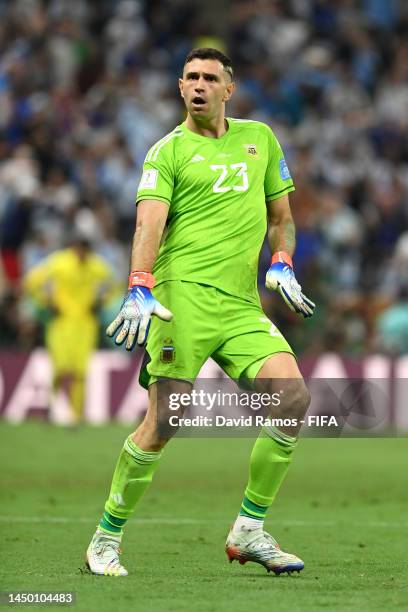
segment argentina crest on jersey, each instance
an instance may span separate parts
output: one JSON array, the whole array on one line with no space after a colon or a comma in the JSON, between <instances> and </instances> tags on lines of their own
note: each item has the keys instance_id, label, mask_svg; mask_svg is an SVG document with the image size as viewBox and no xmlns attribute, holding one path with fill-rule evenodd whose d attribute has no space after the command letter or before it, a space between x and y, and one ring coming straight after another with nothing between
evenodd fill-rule
<instances>
[{"instance_id":1,"label":"argentina crest on jersey","mask_svg":"<svg viewBox=\"0 0 408 612\"><path fill-rule=\"evenodd\" d=\"M255 144L245 144L243 145L246 151L249 155L256 156L258 155L257 148Z\"/></svg>"}]
</instances>

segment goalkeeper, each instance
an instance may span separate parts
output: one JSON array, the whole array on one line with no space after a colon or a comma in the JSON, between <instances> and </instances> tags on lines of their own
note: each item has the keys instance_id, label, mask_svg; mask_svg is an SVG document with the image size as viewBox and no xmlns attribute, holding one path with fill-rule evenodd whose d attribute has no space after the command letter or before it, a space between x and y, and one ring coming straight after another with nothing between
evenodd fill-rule
<instances>
[{"instance_id":1,"label":"goalkeeper","mask_svg":"<svg viewBox=\"0 0 408 612\"><path fill-rule=\"evenodd\" d=\"M137 195L138 213L131 258L129 289L118 315L106 332L131 351L133 344L144 345L147 340L145 360L139 380L149 391L149 407L144 421L127 439L118 459L104 513L87 551L87 563L93 574L128 575L119 558L119 546L125 525L151 481L169 437L168 426L169 393L188 393L203 363L211 356L232 379L253 379L256 388L272 394L284 388L281 405L272 411L272 418L289 417L295 422L303 418L309 403L309 395L289 344L262 311L256 284L259 254L267 230L273 256L266 278L266 287L279 292L289 307L303 317L312 316L314 304L303 295L294 275L291 257L295 247L295 233L288 197L294 186L279 143L268 126L259 122L225 117L225 106L235 89L230 59L215 49L194 49L186 59L179 85L187 110L187 119L154 145L147 154ZM297 441L298 425L285 428L265 427L251 450L249 479L237 517L225 543L229 560L254 561L277 573L303 570L303 561L295 555L282 551L274 538L263 530L264 519L287 473Z\"/></svg>"},{"instance_id":2,"label":"goalkeeper","mask_svg":"<svg viewBox=\"0 0 408 612\"><path fill-rule=\"evenodd\" d=\"M55 252L45 258L29 271L24 280L25 293L30 296L39 311L49 312L48 321L45 327L45 343L53 368L53 392L64 388L68 394L73 424L79 424L83 414L86 375L91 356L97 345L99 332L99 322L96 310L114 294L116 283L112 269L103 258L93 252L89 241L79 233L74 233L69 247Z\"/></svg>"}]
</instances>

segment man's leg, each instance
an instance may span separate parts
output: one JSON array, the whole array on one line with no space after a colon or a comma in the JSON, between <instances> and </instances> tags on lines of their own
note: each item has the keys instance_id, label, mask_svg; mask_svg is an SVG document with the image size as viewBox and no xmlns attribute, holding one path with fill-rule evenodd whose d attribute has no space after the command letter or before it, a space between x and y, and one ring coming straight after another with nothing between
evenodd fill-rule
<instances>
[{"instance_id":1,"label":"man's leg","mask_svg":"<svg viewBox=\"0 0 408 612\"><path fill-rule=\"evenodd\" d=\"M144 420L138 428L126 440L117 462L108 499L105 505L105 511L101 519L97 530L87 552L87 563L93 573L113 575L127 575L127 572L119 562L119 545L126 522L133 512L137 504L150 484L162 453L162 449L177 429L169 427L168 421L169 415L169 393L186 393L191 391L191 384L187 382L167 379L163 379L149 386L149 408ZM172 411L172 415L179 413Z\"/></svg>"},{"instance_id":2,"label":"man's leg","mask_svg":"<svg viewBox=\"0 0 408 612\"><path fill-rule=\"evenodd\" d=\"M85 372L74 371L71 376L69 388L69 394L70 402L72 409L75 423L79 423L83 417L84 408L85 392Z\"/></svg>"},{"instance_id":3,"label":"man's leg","mask_svg":"<svg viewBox=\"0 0 408 612\"><path fill-rule=\"evenodd\" d=\"M297 435L301 426L300 422L307 410L310 400L310 396L293 356L288 353L279 353L268 358L258 373L255 383L257 390L271 394L280 392L280 405L272 408L271 418L291 419L294 424L288 427L265 427L256 441L251 454L249 470L249 479L239 514L227 541L227 553L231 561L236 558L243 563L249 560L258 562L276 573L303 569L303 562L293 555L281 552L271 536L262 531L264 519L287 473L297 441Z\"/></svg>"}]
</instances>

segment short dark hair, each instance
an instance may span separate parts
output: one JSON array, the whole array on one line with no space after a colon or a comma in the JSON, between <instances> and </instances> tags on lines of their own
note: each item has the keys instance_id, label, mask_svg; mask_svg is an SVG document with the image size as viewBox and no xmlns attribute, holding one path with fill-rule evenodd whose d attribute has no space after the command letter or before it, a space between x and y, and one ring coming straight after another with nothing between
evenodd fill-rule
<instances>
[{"instance_id":1,"label":"short dark hair","mask_svg":"<svg viewBox=\"0 0 408 612\"><path fill-rule=\"evenodd\" d=\"M231 79L233 79L233 72L232 63L230 59L224 54L220 51L214 48L203 47L194 49L188 54L185 60L184 65L190 62L194 59L203 59L201 60L209 59L218 60L222 65L224 70L230 75Z\"/></svg>"}]
</instances>

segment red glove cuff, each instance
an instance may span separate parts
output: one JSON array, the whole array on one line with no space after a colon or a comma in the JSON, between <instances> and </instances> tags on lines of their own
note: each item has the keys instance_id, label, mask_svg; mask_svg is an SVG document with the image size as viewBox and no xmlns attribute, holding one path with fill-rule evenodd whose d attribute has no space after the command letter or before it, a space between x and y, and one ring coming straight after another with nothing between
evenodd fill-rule
<instances>
[{"instance_id":1,"label":"red glove cuff","mask_svg":"<svg viewBox=\"0 0 408 612\"><path fill-rule=\"evenodd\" d=\"M271 261L271 265L277 263L284 263L288 264L291 268L293 268L293 264L292 259L290 255L284 251L279 251L275 253L274 253Z\"/></svg>"},{"instance_id":2,"label":"red glove cuff","mask_svg":"<svg viewBox=\"0 0 408 612\"><path fill-rule=\"evenodd\" d=\"M143 271L132 271L129 276L128 290L137 285L146 287L151 289L155 286L155 282L156 282L155 278L151 273Z\"/></svg>"}]
</instances>

